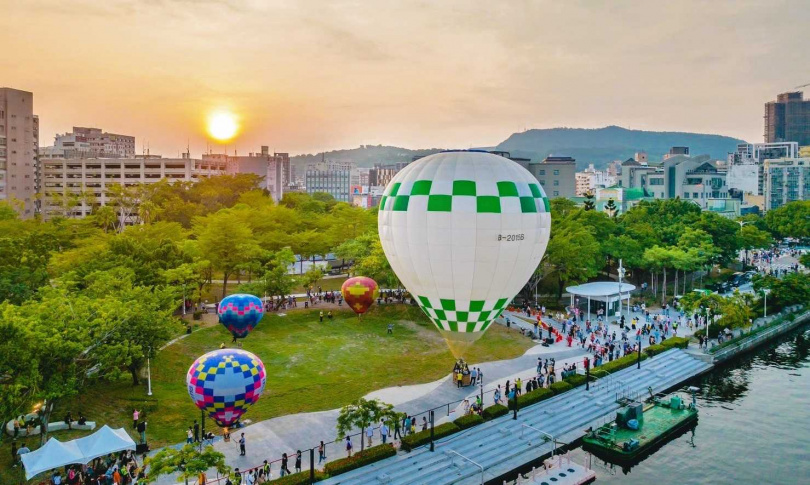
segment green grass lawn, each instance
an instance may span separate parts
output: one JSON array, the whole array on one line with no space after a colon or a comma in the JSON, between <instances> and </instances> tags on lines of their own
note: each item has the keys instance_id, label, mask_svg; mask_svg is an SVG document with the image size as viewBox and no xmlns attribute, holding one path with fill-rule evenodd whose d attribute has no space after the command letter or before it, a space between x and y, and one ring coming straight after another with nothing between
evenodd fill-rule
<instances>
[{"instance_id":1,"label":"green grass lawn","mask_svg":"<svg viewBox=\"0 0 810 485\"><path fill-rule=\"evenodd\" d=\"M375 307L360 319L348 310L335 312L335 320L318 323L317 310L295 310L284 316L268 315L243 343L243 348L258 355L267 367L267 386L261 400L248 411L243 419L257 421L288 414L333 409L375 390L391 386L427 383L450 373L454 359L443 339L418 308L402 305ZM151 363L153 397L147 399L145 383L134 387L129 380L96 385L68 403L59 405L53 416L62 416L69 408L76 417L80 410L93 422L131 428L131 414L133 406L146 412L150 445L154 447L182 442L185 437L185 429L201 414L187 395L185 381L187 369L196 357L230 342L230 337L222 326L215 325L197 331L162 351ZM498 325L494 325L466 354L465 358L472 363L512 358L522 355L532 344L529 340ZM8 439L0 449L0 469L8 464ZM390 321L396 324L393 335L387 335L386 326ZM70 437L63 433L55 433L61 439Z\"/></svg>"},{"instance_id":2,"label":"green grass lawn","mask_svg":"<svg viewBox=\"0 0 810 485\"><path fill-rule=\"evenodd\" d=\"M321 280L314 285L315 290L320 285L323 291L338 291L347 278L345 277L339 277L335 278L325 278ZM203 290L203 299L212 302L219 301L222 296L222 283L212 283ZM236 279L230 279L228 285L227 294L233 294L238 292L239 284ZM292 289L291 293L295 294L307 292L304 287L299 285ZM247 280L243 280L245 283Z\"/></svg>"}]
</instances>

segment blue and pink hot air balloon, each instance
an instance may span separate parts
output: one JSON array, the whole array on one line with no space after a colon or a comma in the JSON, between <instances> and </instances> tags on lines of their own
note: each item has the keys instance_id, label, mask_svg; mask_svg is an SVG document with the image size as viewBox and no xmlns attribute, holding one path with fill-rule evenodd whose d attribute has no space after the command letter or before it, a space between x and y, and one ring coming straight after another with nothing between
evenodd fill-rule
<instances>
[{"instance_id":1,"label":"blue and pink hot air balloon","mask_svg":"<svg viewBox=\"0 0 810 485\"><path fill-rule=\"evenodd\" d=\"M241 349L219 349L205 354L194 361L187 373L187 390L196 406L207 413L219 426L229 427L238 421L251 405L258 401L266 385L266 372L264 364L256 355Z\"/></svg>"},{"instance_id":2,"label":"blue and pink hot air balloon","mask_svg":"<svg viewBox=\"0 0 810 485\"><path fill-rule=\"evenodd\" d=\"M260 321L264 314L264 310L262 302L258 297L248 294L233 294L223 299L220 303L218 309L219 322L227 328L235 338L245 338L255 327Z\"/></svg>"}]
</instances>

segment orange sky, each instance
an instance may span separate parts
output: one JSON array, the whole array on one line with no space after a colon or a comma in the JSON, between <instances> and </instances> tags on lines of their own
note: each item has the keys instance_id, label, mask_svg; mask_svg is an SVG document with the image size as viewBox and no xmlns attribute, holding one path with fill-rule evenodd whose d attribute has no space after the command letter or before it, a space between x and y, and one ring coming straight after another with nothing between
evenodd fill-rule
<instances>
[{"instance_id":1,"label":"orange sky","mask_svg":"<svg viewBox=\"0 0 810 485\"><path fill-rule=\"evenodd\" d=\"M205 119L212 110L229 109L240 115L243 131L228 147L247 153L266 143L272 150L301 153L379 143L411 147L464 147L495 144L523 128L564 126L593 127L615 124L631 128L719 133L762 142L762 104L780 92L810 81L810 10L803 1L610 1L487 1L465 0L374 2L219 0L0 0L0 85L33 91L42 129L42 145L50 144L54 135L78 124L136 136L138 147L147 142L153 154L176 155L189 143L195 156L206 148Z\"/></svg>"}]
</instances>

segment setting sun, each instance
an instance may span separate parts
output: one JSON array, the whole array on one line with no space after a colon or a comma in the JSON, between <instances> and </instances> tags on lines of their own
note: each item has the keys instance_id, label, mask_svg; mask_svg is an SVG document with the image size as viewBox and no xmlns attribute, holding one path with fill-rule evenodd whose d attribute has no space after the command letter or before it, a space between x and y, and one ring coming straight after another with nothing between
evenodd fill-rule
<instances>
[{"instance_id":1,"label":"setting sun","mask_svg":"<svg viewBox=\"0 0 810 485\"><path fill-rule=\"evenodd\" d=\"M236 135L238 128L236 118L232 113L224 112L219 112L210 116L208 122L208 133L215 139L221 141L226 141L231 139Z\"/></svg>"}]
</instances>

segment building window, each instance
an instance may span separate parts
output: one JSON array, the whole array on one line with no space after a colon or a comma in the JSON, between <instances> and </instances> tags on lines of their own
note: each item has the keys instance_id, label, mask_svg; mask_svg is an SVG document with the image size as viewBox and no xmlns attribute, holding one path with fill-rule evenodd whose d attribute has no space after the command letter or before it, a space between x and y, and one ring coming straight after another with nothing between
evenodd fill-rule
<instances>
[{"instance_id":1,"label":"building window","mask_svg":"<svg viewBox=\"0 0 810 485\"><path fill-rule=\"evenodd\" d=\"M542 185L546 185L546 184L545 180L539 180L540 184Z\"/></svg>"},{"instance_id":2,"label":"building window","mask_svg":"<svg viewBox=\"0 0 810 485\"><path fill-rule=\"evenodd\" d=\"M553 175L558 176L559 174L559 170L554 170L553 173Z\"/></svg>"},{"instance_id":3,"label":"building window","mask_svg":"<svg viewBox=\"0 0 810 485\"><path fill-rule=\"evenodd\" d=\"M546 170L542 169L538 171L538 175L545 175L545 171Z\"/></svg>"},{"instance_id":4,"label":"building window","mask_svg":"<svg viewBox=\"0 0 810 485\"><path fill-rule=\"evenodd\" d=\"M559 180L556 180L556 178L553 182L553 186L559 186Z\"/></svg>"},{"instance_id":5,"label":"building window","mask_svg":"<svg viewBox=\"0 0 810 485\"><path fill-rule=\"evenodd\" d=\"M555 196L559 196L559 191L554 191L553 194Z\"/></svg>"}]
</instances>

